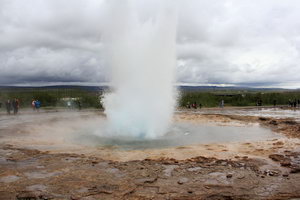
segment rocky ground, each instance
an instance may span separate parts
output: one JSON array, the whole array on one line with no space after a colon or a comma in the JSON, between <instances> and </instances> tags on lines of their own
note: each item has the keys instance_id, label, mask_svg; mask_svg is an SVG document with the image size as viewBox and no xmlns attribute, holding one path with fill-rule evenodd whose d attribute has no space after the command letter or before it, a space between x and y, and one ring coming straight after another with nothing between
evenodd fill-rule
<instances>
[{"instance_id":1,"label":"rocky ground","mask_svg":"<svg viewBox=\"0 0 300 200\"><path fill-rule=\"evenodd\" d=\"M267 127L285 136L285 139L276 139L263 142L234 144L213 144L191 147L179 147L168 150L155 150L161 153L150 155L149 151L135 152L114 152L120 156L108 156L97 152L90 153L59 151L53 151L22 147L21 143L5 142L0 143L0 199L36 200L41 199L70 199L83 200L106 199L295 199L300 198L300 124L292 118L277 119L273 118L215 114L201 115L194 113L184 113L176 115L176 120L186 120L196 123L218 123L222 124L231 123L241 124L246 123L258 123L262 126ZM0 140L6 137L8 132L13 134L9 128L1 128L0 133ZM126 153L138 156L121 159ZM173 156L174 151L181 156Z\"/></svg>"}]
</instances>

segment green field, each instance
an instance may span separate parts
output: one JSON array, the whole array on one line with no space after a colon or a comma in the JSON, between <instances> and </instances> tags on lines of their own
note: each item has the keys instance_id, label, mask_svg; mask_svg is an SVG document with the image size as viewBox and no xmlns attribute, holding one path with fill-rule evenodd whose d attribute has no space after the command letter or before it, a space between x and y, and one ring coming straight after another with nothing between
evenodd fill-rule
<instances>
[{"instance_id":1,"label":"green field","mask_svg":"<svg viewBox=\"0 0 300 200\"><path fill-rule=\"evenodd\" d=\"M179 107L185 107L188 103L192 103L196 102L199 106L200 103L204 107L214 107L219 106L220 101L224 100L225 106L256 106L258 101L261 101L263 106L267 106L274 105L274 100L276 103L276 105L288 105L290 101L294 101L300 99L300 91L293 90L281 91L238 91L234 90L230 91L225 91L219 90L221 91L182 91L180 95L179 102Z\"/></svg>"},{"instance_id":2,"label":"green field","mask_svg":"<svg viewBox=\"0 0 300 200\"><path fill-rule=\"evenodd\" d=\"M101 92L93 91L88 91L81 89L71 88L65 89L67 88L56 88L52 89L44 88L15 88L11 89L0 89L0 101L2 104L2 110L7 99L12 99L17 98L19 99L21 108L31 107L31 103L33 99L38 100L41 102L42 107L67 107L67 102L70 101L73 108L102 108L101 99Z\"/></svg>"},{"instance_id":3,"label":"green field","mask_svg":"<svg viewBox=\"0 0 300 200\"><path fill-rule=\"evenodd\" d=\"M204 107L214 107L219 106L221 100L224 100L225 106L255 106L260 99L263 106L269 106L274 104L275 100L277 105L288 105L289 101L292 101L300 99L300 90L277 90L279 91L271 90L217 90L213 89L192 91L181 89L179 93L178 106L181 107L186 107L187 104L191 104L195 102L198 106L200 104ZM4 104L7 99L19 98L21 108L29 108L33 99L37 99L41 101L42 107L46 108L57 107L67 107L67 102L72 101L72 108L103 108L101 101L103 94L102 90L90 90L82 88L73 88L5 88L0 89L0 101L2 105L1 109L4 110Z\"/></svg>"}]
</instances>

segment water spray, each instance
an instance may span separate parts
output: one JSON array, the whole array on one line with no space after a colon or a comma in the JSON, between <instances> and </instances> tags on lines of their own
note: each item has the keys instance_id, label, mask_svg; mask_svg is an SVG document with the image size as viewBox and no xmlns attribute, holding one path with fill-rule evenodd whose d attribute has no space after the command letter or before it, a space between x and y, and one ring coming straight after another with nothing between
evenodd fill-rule
<instances>
[{"instance_id":1,"label":"water spray","mask_svg":"<svg viewBox=\"0 0 300 200\"><path fill-rule=\"evenodd\" d=\"M109 7L110 19L106 29L105 42L108 64L111 68L111 92L105 95L104 100L104 105L109 125L109 132L114 136L118 136L146 138L155 138L164 135L167 131L172 119L174 109L176 102L176 89L174 88L176 60L176 28L177 22L176 5L175 1L168 0L164 1L150 1L155 8L143 16L138 12L137 1L123 0L121 1L109 1Z\"/></svg>"}]
</instances>

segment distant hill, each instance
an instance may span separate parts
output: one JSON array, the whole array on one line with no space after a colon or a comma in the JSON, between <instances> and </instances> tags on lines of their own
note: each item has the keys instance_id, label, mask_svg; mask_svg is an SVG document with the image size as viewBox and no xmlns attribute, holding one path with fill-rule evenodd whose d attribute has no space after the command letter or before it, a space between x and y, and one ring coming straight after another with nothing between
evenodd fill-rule
<instances>
[{"instance_id":1,"label":"distant hill","mask_svg":"<svg viewBox=\"0 0 300 200\"><path fill-rule=\"evenodd\" d=\"M108 89L108 86L87 86L69 85L55 85L53 86L35 86L37 87L29 86L0 86L0 90L8 90L17 89L15 90L24 89L30 90L39 89L81 89L87 91L102 91Z\"/></svg>"},{"instance_id":2,"label":"distant hill","mask_svg":"<svg viewBox=\"0 0 300 200\"><path fill-rule=\"evenodd\" d=\"M236 87L230 86L232 87L227 87L209 86L179 86L178 88L182 91L253 91L251 92L256 91L288 91L291 89L273 88L260 88L242 87Z\"/></svg>"},{"instance_id":3,"label":"distant hill","mask_svg":"<svg viewBox=\"0 0 300 200\"><path fill-rule=\"evenodd\" d=\"M209 86L177 86L180 91L195 91L193 92L200 91L208 91L206 92L215 91L249 91L253 92L258 91L296 91L291 89L273 88L261 88L241 87L229 87ZM0 90L25 89L33 90L36 89L81 89L87 91L101 91L109 89L109 87L107 86L88 86L68 85L54 85L52 86L4 86L0 86Z\"/></svg>"}]
</instances>

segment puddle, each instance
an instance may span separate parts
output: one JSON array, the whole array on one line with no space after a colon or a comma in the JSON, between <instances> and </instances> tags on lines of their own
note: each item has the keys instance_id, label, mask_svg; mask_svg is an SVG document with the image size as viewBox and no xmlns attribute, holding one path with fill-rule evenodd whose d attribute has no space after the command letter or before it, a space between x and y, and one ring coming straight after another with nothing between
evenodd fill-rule
<instances>
[{"instance_id":1,"label":"puddle","mask_svg":"<svg viewBox=\"0 0 300 200\"><path fill-rule=\"evenodd\" d=\"M8 175L10 176L5 176L0 178L0 182L7 183L11 183L16 181L20 179L20 177L12 175Z\"/></svg>"},{"instance_id":2,"label":"puddle","mask_svg":"<svg viewBox=\"0 0 300 200\"><path fill-rule=\"evenodd\" d=\"M188 168L187 171L192 172L196 172L202 169L201 167L191 167L193 168Z\"/></svg>"},{"instance_id":3,"label":"puddle","mask_svg":"<svg viewBox=\"0 0 300 200\"><path fill-rule=\"evenodd\" d=\"M47 187L47 186L39 184L35 185L33 185L26 187L26 190L31 191L46 191Z\"/></svg>"},{"instance_id":4,"label":"puddle","mask_svg":"<svg viewBox=\"0 0 300 200\"><path fill-rule=\"evenodd\" d=\"M164 165L165 170L163 171L165 176L169 177L172 176L172 173L174 169L178 168L178 166L176 165Z\"/></svg>"},{"instance_id":5,"label":"puddle","mask_svg":"<svg viewBox=\"0 0 300 200\"><path fill-rule=\"evenodd\" d=\"M42 171L40 172L28 172L24 173L27 178L38 179L48 178L51 177L56 176L61 174L61 172L52 172Z\"/></svg>"}]
</instances>

